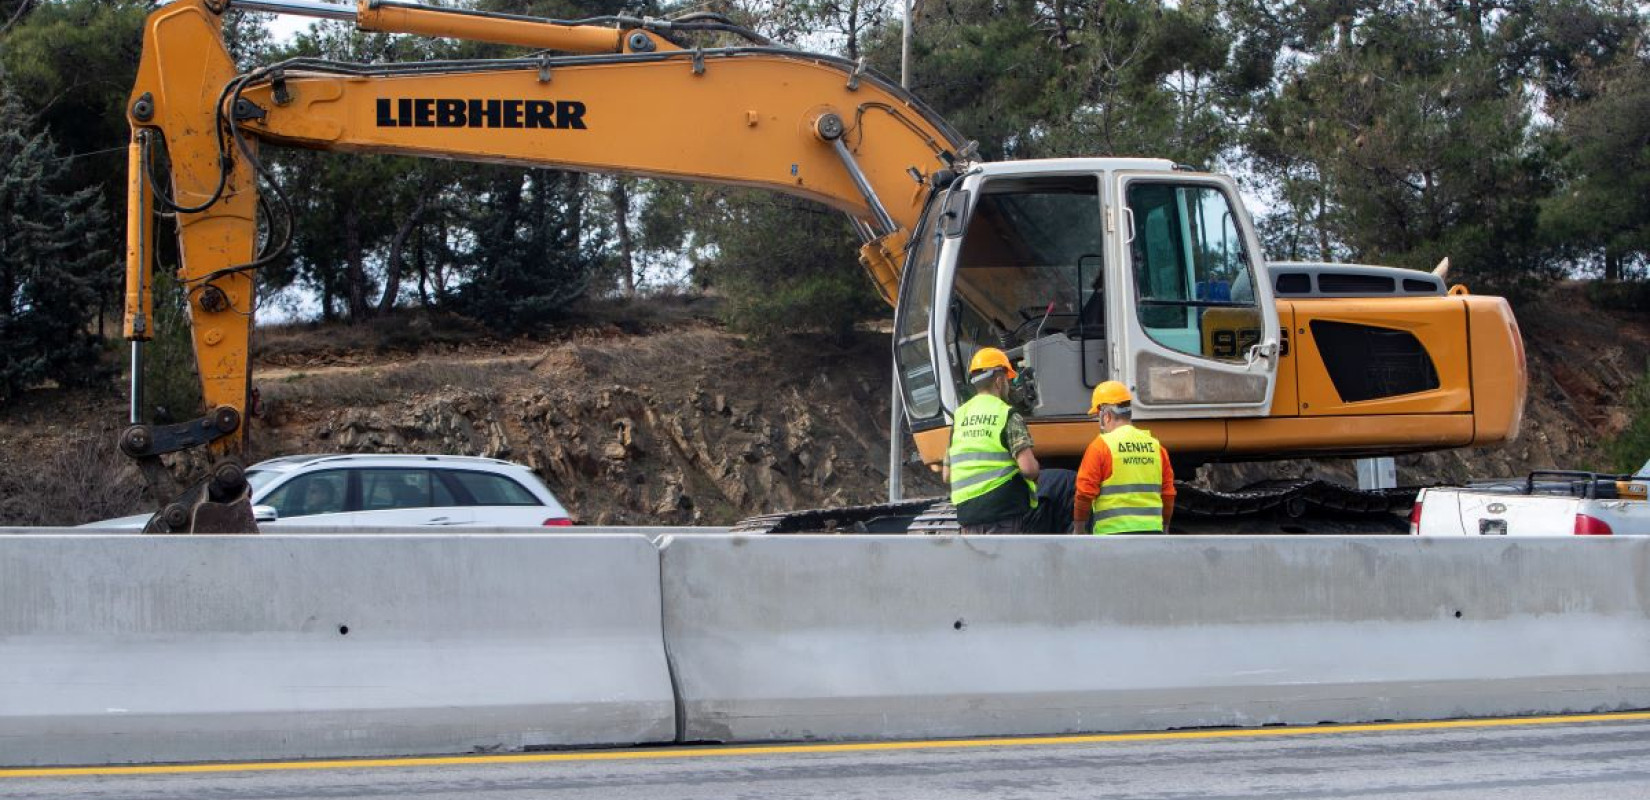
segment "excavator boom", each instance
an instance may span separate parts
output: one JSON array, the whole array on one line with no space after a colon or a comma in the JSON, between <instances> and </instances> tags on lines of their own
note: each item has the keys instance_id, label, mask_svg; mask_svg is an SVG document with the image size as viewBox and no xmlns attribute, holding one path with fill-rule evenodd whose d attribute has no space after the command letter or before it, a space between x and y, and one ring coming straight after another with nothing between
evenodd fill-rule
<instances>
[{"instance_id":1,"label":"excavator boom","mask_svg":"<svg viewBox=\"0 0 1650 800\"><path fill-rule=\"evenodd\" d=\"M182 265L178 276L187 291L207 416L178 426L142 425L139 381L134 381L133 426L121 440L127 453L141 459L205 444L220 458L241 455L250 395L248 343L254 308L252 271L274 256L257 253L259 177L279 194L279 187L257 154L266 143L341 151L391 153L678 179L764 188L827 204L850 215L865 238L863 262L890 303L906 238L930 191L930 178L956 164L965 144L949 126L909 94L846 60L764 46L685 50L666 33L733 28L725 23L637 20L567 23L375 0L350 7L293 0L236 1L233 6L353 20L362 29L452 37L569 51L574 55L372 66L298 58L243 74L237 71L220 37L225 2L181 0L155 11L146 23L143 56L129 111L132 128L126 335L134 341L134 375L141 375L141 342L151 336L149 275L155 210L177 214ZM162 147L172 168L165 184L156 178Z\"/></svg>"}]
</instances>

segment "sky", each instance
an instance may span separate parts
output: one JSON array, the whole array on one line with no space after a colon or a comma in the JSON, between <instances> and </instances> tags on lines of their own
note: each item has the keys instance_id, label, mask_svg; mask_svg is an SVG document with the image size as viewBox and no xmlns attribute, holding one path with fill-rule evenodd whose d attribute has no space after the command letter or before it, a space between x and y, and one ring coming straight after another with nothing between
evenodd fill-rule
<instances>
[{"instance_id":1,"label":"sky","mask_svg":"<svg viewBox=\"0 0 1650 800\"><path fill-rule=\"evenodd\" d=\"M308 29L317 21L313 18L291 15L275 15L268 25L275 43L283 43L290 40L300 32Z\"/></svg>"}]
</instances>

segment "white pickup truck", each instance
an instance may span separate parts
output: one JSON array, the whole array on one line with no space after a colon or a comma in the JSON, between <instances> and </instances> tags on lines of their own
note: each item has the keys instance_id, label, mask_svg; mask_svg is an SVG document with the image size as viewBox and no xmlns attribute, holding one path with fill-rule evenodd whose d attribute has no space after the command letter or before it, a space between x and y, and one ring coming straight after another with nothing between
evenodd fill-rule
<instances>
[{"instance_id":1,"label":"white pickup truck","mask_svg":"<svg viewBox=\"0 0 1650 800\"><path fill-rule=\"evenodd\" d=\"M1536 471L1524 478L1472 483L1462 487L1424 488L1418 495L1410 516L1410 534L1428 536L1476 536L1650 535L1650 503L1646 497L1650 483L1650 462L1634 477L1570 471Z\"/></svg>"}]
</instances>

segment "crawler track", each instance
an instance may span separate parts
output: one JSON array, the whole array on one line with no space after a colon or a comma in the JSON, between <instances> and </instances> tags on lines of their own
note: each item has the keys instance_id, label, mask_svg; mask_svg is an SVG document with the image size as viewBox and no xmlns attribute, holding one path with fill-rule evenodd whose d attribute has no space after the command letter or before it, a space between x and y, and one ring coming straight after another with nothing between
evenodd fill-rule
<instances>
[{"instance_id":1,"label":"crawler track","mask_svg":"<svg viewBox=\"0 0 1650 800\"><path fill-rule=\"evenodd\" d=\"M1178 482L1175 507L1176 529L1188 527L1197 532L1280 533L1317 532L1396 532L1392 515L1406 513L1419 489L1414 487L1365 491L1318 480L1260 482L1232 492L1219 492ZM916 535L953 534L959 531L953 504L942 498L929 498L893 503L775 513L747 518L734 525L732 532L769 534L826 533L837 534L904 533ZM1220 530L1221 525L1231 525L1231 531Z\"/></svg>"}]
</instances>

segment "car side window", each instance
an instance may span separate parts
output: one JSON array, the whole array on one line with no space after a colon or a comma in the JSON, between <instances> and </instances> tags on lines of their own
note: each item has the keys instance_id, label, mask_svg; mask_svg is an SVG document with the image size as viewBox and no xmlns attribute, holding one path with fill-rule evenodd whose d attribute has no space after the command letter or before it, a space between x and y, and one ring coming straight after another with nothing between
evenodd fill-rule
<instances>
[{"instance_id":1,"label":"car side window","mask_svg":"<svg viewBox=\"0 0 1650 800\"><path fill-rule=\"evenodd\" d=\"M453 491L447 479L442 479L441 473L431 473L431 485L433 501L433 505L438 507L459 506L464 504Z\"/></svg>"},{"instance_id":2,"label":"car side window","mask_svg":"<svg viewBox=\"0 0 1650 800\"><path fill-rule=\"evenodd\" d=\"M456 482L461 490L468 495L472 505L497 506L536 506L542 504L535 496L510 478L495 474L461 470L446 470L443 474Z\"/></svg>"},{"instance_id":3,"label":"car side window","mask_svg":"<svg viewBox=\"0 0 1650 800\"><path fill-rule=\"evenodd\" d=\"M431 476L426 469L364 469L359 471L361 486L361 510L368 511L430 507L432 503Z\"/></svg>"},{"instance_id":4,"label":"car side window","mask_svg":"<svg viewBox=\"0 0 1650 800\"><path fill-rule=\"evenodd\" d=\"M275 489L260 503L274 507L281 519L321 514L345 512L346 508L347 473L342 470L329 470L300 476Z\"/></svg>"}]
</instances>

